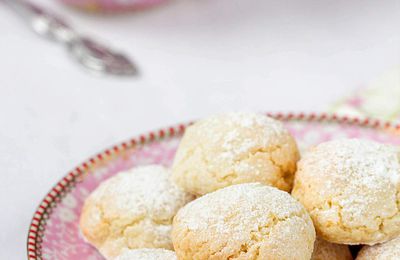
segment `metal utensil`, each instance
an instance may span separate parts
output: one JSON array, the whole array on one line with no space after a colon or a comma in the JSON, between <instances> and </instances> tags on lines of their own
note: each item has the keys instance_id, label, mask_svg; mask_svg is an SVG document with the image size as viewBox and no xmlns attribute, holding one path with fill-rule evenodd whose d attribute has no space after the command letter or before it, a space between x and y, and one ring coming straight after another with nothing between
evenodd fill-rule
<instances>
[{"instance_id":1,"label":"metal utensil","mask_svg":"<svg viewBox=\"0 0 400 260\"><path fill-rule=\"evenodd\" d=\"M7 4L25 19L32 29L39 35L64 45L72 57L87 69L98 74L107 74L133 76L139 74L136 67L127 56L113 50L106 46L86 37L82 36L69 26L64 20L33 3L23 0L2 0Z\"/></svg>"}]
</instances>

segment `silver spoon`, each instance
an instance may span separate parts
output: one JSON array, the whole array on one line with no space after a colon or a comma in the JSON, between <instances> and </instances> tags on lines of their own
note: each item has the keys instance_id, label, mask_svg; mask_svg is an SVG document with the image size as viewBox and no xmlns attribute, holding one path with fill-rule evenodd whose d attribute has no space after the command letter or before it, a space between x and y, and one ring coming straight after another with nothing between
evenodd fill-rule
<instances>
[{"instance_id":1,"label":"silver spoon","mask_svg":"<svg viewBox=\"0 0 400 260\"><path fill-rule=\"evenodd\" d=\"M70 27L67 23L57 16L30 2L23 0L3 0L22 17L26 20L35 33L41 36L55 41L65 46L71 56L87 69L98 74L107 74L133 76L138 75L138 70L128 57L86 37L82 36Z\"/></svg>"}]
</instances>

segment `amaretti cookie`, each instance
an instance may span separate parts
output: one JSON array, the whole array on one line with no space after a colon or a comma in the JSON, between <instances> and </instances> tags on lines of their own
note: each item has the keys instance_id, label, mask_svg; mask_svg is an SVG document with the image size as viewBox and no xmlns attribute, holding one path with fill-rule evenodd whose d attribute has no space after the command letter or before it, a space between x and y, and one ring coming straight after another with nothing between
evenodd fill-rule
<instances>
[{"instance_id":1,"label":"amaretti cookie","mask_svg":"<svg viewBox=\"0 0 400 260\"><path fill-rule=\"evenodd\" d=\"M373 246L364 246L359 252L357 256L356 260L399 260L400 258L400 237L394 239L384 243L375 245Z\"/></svg>"},{"instance_id":2,"label":"amaretti cookie","mask_svg":"<svg viewBox=\"0 0 400 260\"><path fill-rule=\"evenodd\" d=\"M261 259L276 259L283 260L288 259L309 260L312 254L315 238L315 231L311 219L303 206L294 199L287 193L272 187L257 183L248 183L230 186L203 196L189 203L180 210L174 218L172 236L173 243L178 259L189 260L244 259L248 260Z\"/></svg>"},{"instance_id":3,"label":"amaretti cookie","mask_svg":"<svg viewBox=\"0 0 400 260\"><path fill-rule=\"evenodd\" d=\"M320 144L310 149L303 157L298 164L298 170L296 174L292 195L296 198L305 206L313 220L318 235L329 242L348 244L374 244L384 242L400 235L400 156L398 151L395 147L370 141L357 139L342 139Z\"/></svg>"},{"instance_id":4,"label":"amaretti cookie","mask_svg":"<svg viewBox=\"0 0 400 260\"><path fill-rule=\"evenodd\" d=\"M80 228L86 240L97 248L107 258L113 258L120 254L124 249L147 248L158 248L173 249L170 235L173 218L179 209L194 198L170 181L170 172L166 168L154 165L135 168L126 172L120 173L102 183L86 200L82 212L80 222Z\"/></svg>"},{"instance_id":5,"label":"amaretti cookie","mask_svg":"<svg viewBox=\"0 0 400 260\"><path fill-rule=\"evenodd\" d=\"M158 248L145 248L143 249L124 250L120 255L113 259L114 260L178 260L176 255L174 251Z\"/></svg>"},{"instance_id":6,"label":"amaretti cookie","mask_svg":"<svg viewBox=\"0 0 400 260\"><path fill-rule=\"evenodd\" d=\"M173 177L175 182L185 190L193 194L202 195L233 184L257 182L276 187L285 191L291 191L293 179L299 154L295 140L280 122L261 114L245 113L231 113L209 117L199 121L187 128L179 146L173 165Z\"/></svg>"},{"instance_id":7,"label":"amaretti cookie","mask_svg":"<svg viewBox=\"0 0 400 260\"><path fill-rule=\"evenodd\" d=\"M314 245L314 249L311 260L352 260L353 258L349 248L347 245L334 244L326 241L318 237L317 237Z\"/></svg>"}]
</instances>

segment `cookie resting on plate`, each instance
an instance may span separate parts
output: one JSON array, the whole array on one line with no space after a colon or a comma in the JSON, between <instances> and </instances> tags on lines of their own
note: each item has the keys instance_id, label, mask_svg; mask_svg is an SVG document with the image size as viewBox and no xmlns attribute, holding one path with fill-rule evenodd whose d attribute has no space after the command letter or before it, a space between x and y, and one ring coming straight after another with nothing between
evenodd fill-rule
<instances>
[{"instance_id":1,"label":"cookie resting on plate","mask_svg":"<svg viewBox=\"0 0 400 260\"><path fill-rule=\"evenodd\" d=\"M276 187L285 191L291 191L297 161L299 157L299 152L295 140L281 122L261 114L247 113L232 113L213 116L199 121L187 128L177 151L173 166L173 177L175 182L187 192L198 195L202 195L233 184L257 182Z\"/></svg>"},{"instance_id":2,"label":"cookie resting on plate","mask_svg":"<svg viewBox=\"0 0 400 260\"><path fill-rule=\"evenodd\" d=\"M170 181L170 172L166 168L154 165L135 168L118 174L103 182L86 200L82 212L80 222L80 228L86 240L98 249L101 254L107 258L117 257L124 249L147 248L158 248L173 249L170 235L173 218L179 209L194 198Z\"/></svg>"},{"instance_id":3,"label":"cookie resting on plate","mask_svg":"<svg viewBox=\"0 0 400 260\"><path fill-rule=\"evenodd\" d=\"M278 259L283 260L288 259L309 260L312 254L315 238L315 231L311 219L303 206L287 193L278 189L258 183L249 183L230 186L208 194L189 203L180 210L174 218L172 236L173 244L179 260L233 259L244 259L248 260L263 259Z\"/></svg>"},{"instance_id":4,"label":"cookie resting on plate","mask_svg":"<svg viewBox=\"0 0 400 260\"><path fill-rule=\"evenodd\" d=\"M313 147L304 155L298 164L292 195L300 201L308 211L313 221L318 235L329 242L345 244L367 244L371 245L387 241L400 235L400 156L399 151L396 147L367 140L357 139L344 139L326 142Z\"/></svg>"}]
</instances>

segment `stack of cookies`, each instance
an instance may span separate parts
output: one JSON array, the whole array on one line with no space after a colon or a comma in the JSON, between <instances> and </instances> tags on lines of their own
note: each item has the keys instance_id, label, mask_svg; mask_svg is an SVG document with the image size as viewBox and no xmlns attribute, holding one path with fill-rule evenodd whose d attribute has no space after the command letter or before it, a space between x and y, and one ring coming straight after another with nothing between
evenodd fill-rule
<instances>
[{"instance_id":1,"label":"stack of cookies","mask_svg":"<svg viewBox=\"0 0 400 260\"><path fill-rule=\"evenodd\" d=\"M184 260L229 259L294 259L299 260L354 259L400 259L400 221L400 151L396 147L365 140L353 139L333 140L310 148L301 158L295 140L281 122L260 114L244 113L233 113L211 117L197 122L186 130L176 154L172 169L154 165L144 166L120 173L101 184L86 200L81 217L80 225L84 238L97 249L107 259L131 260L142 259L180 259ZM349 244L354 250L352 256Z\"/></svg>"}]
</instances>

